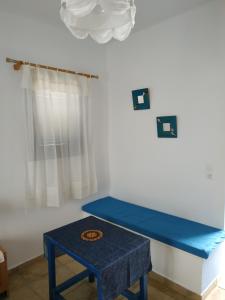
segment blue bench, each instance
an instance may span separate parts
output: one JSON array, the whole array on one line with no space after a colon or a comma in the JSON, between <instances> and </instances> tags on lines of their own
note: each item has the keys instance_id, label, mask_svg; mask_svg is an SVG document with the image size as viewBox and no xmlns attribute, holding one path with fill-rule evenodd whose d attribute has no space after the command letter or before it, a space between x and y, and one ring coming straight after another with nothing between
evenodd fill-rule
<instances>
[{"instance_id":1,"label":"blue bench","mask_svg":"<svg viewBox=\"0 0 225 300\"><path fill-rule=\"evenodd\" d=\"M110 197L106 197L87 204L82 207L83 211L119 225L164 243L202 258L207 259L212 251L222 242L225 240L225 231L209 226L171 215L147 208L126 202Z\"/></svg>"}]
</instances>

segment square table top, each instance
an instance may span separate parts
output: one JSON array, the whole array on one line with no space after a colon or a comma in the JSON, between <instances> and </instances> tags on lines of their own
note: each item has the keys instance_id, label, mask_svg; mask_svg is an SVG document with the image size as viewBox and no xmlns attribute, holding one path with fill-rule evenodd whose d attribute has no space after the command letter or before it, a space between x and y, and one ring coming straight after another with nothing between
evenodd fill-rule
<instances>
[{"instance_id":1,"label":"square table top","mask_svg":"<svg viewBox=\"0 0 225 300\"><path fill-rule=\"evenodd\" d=\"M103 221L92 216L88 217L48 232L44 234L44 238L48 239L65 252L86 265L89 265L99 273L117 261L127 256L136 251L140 251L140 248L149 249L150 241L148 239L107 222ZM81 236L83 232L88 231L89 230L97 230L103 233L103 237L95 241L91 241L83 240Z\"/></svg>"}]
</instances>

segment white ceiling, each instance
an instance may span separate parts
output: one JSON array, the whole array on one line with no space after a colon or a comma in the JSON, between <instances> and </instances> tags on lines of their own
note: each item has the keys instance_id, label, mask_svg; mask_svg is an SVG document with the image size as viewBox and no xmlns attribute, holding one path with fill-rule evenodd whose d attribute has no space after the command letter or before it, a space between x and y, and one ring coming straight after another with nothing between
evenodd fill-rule
<instances>
[{"instance_id":1,"label":"white ceiling","mask_svg":"<svg viewBox=\"0 0 225 300\"><path fill-rule=\"evenodd\" d=\"M200 5L208 2L213 0L136 0L135 2L137 9L136 21L135 30L140 30L158 23L164 20L185 12L186 11L193 9ZM26 16L33 18L39 19L40 21L48 23L59 26L64 26L60 20L59 15L60 0L0 0L0 12L4 11L10 13Z\"/></svg>"}]
</instances>

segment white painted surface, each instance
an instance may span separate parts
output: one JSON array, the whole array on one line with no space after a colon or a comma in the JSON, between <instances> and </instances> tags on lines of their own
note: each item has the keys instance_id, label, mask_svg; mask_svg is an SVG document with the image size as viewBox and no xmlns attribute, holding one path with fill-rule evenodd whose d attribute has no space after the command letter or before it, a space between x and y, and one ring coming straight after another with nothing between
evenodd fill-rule
<instances>
[{"instance_id":1,"label":"white painted surface","mask_svg":"<svg viewBox=\"0 0 225 300\"><path fill-rule=\"evenodd\" d=\"M134 31L140 30L158 23L164 20L186 12L186 11L194 9L200 5L207 3L215 0L143 0L145 1L136 0L135 3L137 7L136 23ZM12 13L19 14L23 16L34 18L54 25L62 27L64 26L60 20L59 11L61 0L21 0L17 1L13 0L8 0L6 1L1 1L0 6L0 11L6 11Z\"/></svg>"},{"instance_id":2,"label":"white painted surface","mask_svg":"<svg viewBox=\"0 0 225 300\"><path fill-rule=\"evenodd\" d=\"M23 206L24 196L24 170L23 119L21 99L20 73L12 71L12 65L4 63L6 56L71 69L99 74L100 80L94 80L93 119L95 134L94 138L95 142L98 180L100 195L108 194L108 182L107 132L107 109L105 75L105 53L103 48L90 41L77 42L66 29L62 30L49 25L13 15L0 13L0 135L1 139L0 154L0 242L8 252L9 262L9 268L13 267L42 253L42 233L50 229L70 222L80 217L80 210L81 202L72 202L59 209L46 209L38 211L32 211L25 214Z\"/></svg>"},{"instance_id":3,"label":"white painted surface","mask_svg":"<svg viewBox=\"0 0 225 300\"><path fill-rule=\"evenodd\" d=\"M224 242L218 246L211 254L207 260L203 260L202 277L202 284L201 288L202 292L203 293L208 290L209 286L215 281L215 279L219 280L224 269L225 261L225 242Z\"/></svg>"},{"instance_id":4,"label":"white painted surface","mask_svg":"<svg viewBox=\"0 0 225 300\"><path fill-rule=\"evenodd\" d=\"M224 165L225 159L224 130L225 88L224 81L225 59L224 19L225 9L223 0L216 0L196 10L166 21L147 30L134 34L125 43L111 43L108 47L108 66L110 106L109 110L110 120L109 140L110 154L111 194L122 199L212 225L222 227L224 223ZM24 189L24 154L22 120L20 100L19 74L14 72L4 61L6 56L24 59L84 71L96 73L105 79L105 49L89 41L77 42L64 27L61 29L25 18L0 13L0 134L1 138L0 159L0 243L3 243L9 255L9 266L12 267L40 254L42 250L42 232L69 222L81 216L80 209L81 203L71 203L59 209L50 209L25 213L23 209ZM203 289L211 279L210 271L204 266L203 283L200 276L201 261L180 251L156 242L152 242L153 265L155 271L196 292ZM103 195L108 193L107 146L107 114L106 85L103 79L97 82L94 112L94 120L99 188L99 193ZM155 117L168 114L178 115L178 140L157 139ZM132 111L131 89L150 87L153 108L147 111ZM185 266L189 270L185 276Z\"/></svg>"},{"instance_id":5,"label":"white painted surface","mask_svg":"<svg viewBox=\"0 0 225 300\"><path fill-rule=\"evenodd\" d=\"M200 8L164 22L146 30L136 33L123 43L113 43L108 47L109 95L109 115L110 119L109 132L111 195L117 198L207 224L223 228L224 224L225 141L224 136L225 87L224 83L225 73L225 2L221 0L216 0ZM219 274L219 265L225 252L213 253L209 260L205 261L152 241L152 253L154 269L161 274L189 289L201 294ZM158 139L156 129L156 116L177 115L178 121L178 139ZM131 90L139 88L150 88L151 100L151 110L141 111L133 111Z\"/></svg>"},{"instance_id":6,"label":"white painted surface","mask_svg":"<svg viewBox=\"0 0 225 300\"><path fill-rule=\"evenodd\" d=\"M225 106L225 86L224 82L225 74L225 2L221 0L216 0L195 10L166 21L146 30L136 33L123 43L112 43L108 48L108 58L110 117L109 135L111 190L111 195L124 200L207 224L223 228L224 223L225 175L225 143L224 134L225 120L224 116ZM158 139L156 129L156 116L177 115L178 121L178 139ZM151 110L133 111L131 91L139 88L150 88L151 100Z\"/></svg>"},{"instance_id":7,"label":"white painted surface","mask_svg":"<svg viewBox=\"0 0 225 300\"><path fill-rule=\"evenodd\" d=\"M151 252L152 256L153 270L157 273L184 287L189 290L194 292L198 294L201 294L202 275L203 259L185 252L152 239L151 240Z\"/></svg>"},{"instance_id":8,"label":"white painted surface","mask_svg":"<svg viewBox=\"0 0 225 300\"><path fill-rule=\"evenodd\" d=\"M213 284L220 276L224 265L225 243L222 244L212 252L208 259L203 259L194 255L162 243L155 240L151 239L151 249L153 266L153 270L157 273L165 277L189 290L198 294L199 295L203 295Z\"/></svg>"}]
</instances>

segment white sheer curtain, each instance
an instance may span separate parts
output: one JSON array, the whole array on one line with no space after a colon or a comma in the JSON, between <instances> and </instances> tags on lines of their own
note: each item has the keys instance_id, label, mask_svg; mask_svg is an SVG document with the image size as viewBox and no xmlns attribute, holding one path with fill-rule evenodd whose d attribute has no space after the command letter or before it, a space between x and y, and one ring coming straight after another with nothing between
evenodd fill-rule
<instances>
[{"instance_id":1,"label":"white sheer curtain","mask_svg":"<svg viewBox=\"0 0 225 300\"><path fill-rule=\"evenodd\" d=\"M74 199L82 199L87 197L97 191L97 184L94 157L91 134L91 122L90 79L75 75L27 66L23 66L23 77L22 84L24 91L26 122L27 150L27 195L28 205L39 207L59 207L63 202Z\"/></svg>"}]
</instances>

